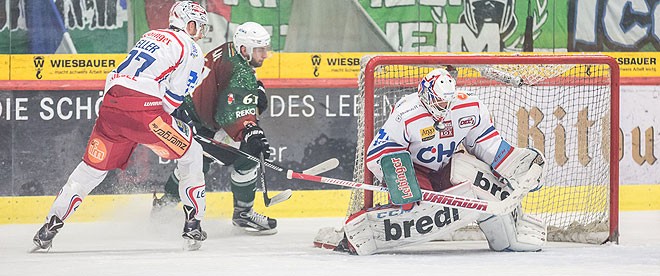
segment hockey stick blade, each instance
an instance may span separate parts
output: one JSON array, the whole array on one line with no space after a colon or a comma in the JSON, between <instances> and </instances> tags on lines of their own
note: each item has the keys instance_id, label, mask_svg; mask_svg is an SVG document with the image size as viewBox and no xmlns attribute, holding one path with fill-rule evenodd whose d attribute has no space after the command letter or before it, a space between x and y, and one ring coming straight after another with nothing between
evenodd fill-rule
<instances>
[{"instance_id":1,"label":"hockey stick blade","mask_svg":"<svg viewBox=\"0 0 660 276\"><path fill-rule=\"evenodd\" d=\"M302 173L312 175L317 175L334 169L338 167L339 165L339 160L336 158L331 158L312 167L303 171Z\"/></svg>"},{"instance_id":2,"label":"hockey stick blade","mask_svg":"<svg viewBox=\"0 0 660 276\"><path fill-rule=\"evenodd\" d=\"M303 171L305 173L311 175L317 175L329 171L338 167L339 163L338 159L334 158L331 158L312 167L308 169ZM272 206L279 203L283 202L289 199L292 195L292 189L287 189L272 197L268 198L267 194L264 194L265 200L264 202L266 207Z\"/></svg>"},{"instance_id":3,"label":"hockey stick blade","mask_svg":"<svg viewBox=\"0 0 660 276\"><path fill-rule=\"evenodd\" d=\"M422 190L422 197L424 201L439 205L453 207L466 210L495 215L501 215L513 211L519 203L521 198L525 196L527 192L522 189L517 189L512 192L509 197L502 201L490 201L471 198L426 190ZM299 179L313 182L330 184L358 189L385 192L389 192L386 187L377 186L356 182L300 173L289 170L287 173L287 178L292 179Z\"/></svg>"},{"instance_id":4,"label":"hockey stick blade","mask_svg":"<svg viewBox=\"0 0 660 276\"><path fill-rule=\"evenodd\" d=\"M292 195L292 191L291 189L287 189L266 200L265 201L265 206L268 207L272 206L279 203L283 202L289 199Z\"/></svg>"}]
</instances>

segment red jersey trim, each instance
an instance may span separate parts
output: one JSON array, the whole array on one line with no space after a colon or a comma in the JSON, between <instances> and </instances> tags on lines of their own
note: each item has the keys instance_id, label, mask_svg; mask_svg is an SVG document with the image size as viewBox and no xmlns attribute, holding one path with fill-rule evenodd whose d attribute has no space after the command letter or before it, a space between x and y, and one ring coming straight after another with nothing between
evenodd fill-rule
<instances>
[{"instance_id":1,"label":"red jersey trim","mask_svg":"<svg viewBox=\"0 0 660 276\"><path fill-rule=\"evenodd\" d=\"M180 39L173 33L171 31L159 30L158 30L166 33L169 34L174 37L181 47L181 53L179 59L175 64L176 65L171 66L160 74L156 79L155 77L155 81L159 81L162 79L177 68L182 62L182 61L184 54L184 46Z\"/></svg>"},{"instance_id":2,"label":"red jersey trim","mask_svg":"<svg viewBox=\"0 0 660 276\"><path fill-rule=\"evenodd\" d=\"M467 103L461 104L455 106L451 108L451 110L455 110L463 108L466 108L472 106L476 106L477 108L479 107L479 103L477 102L471 102Z\"/></svg>"}]
</instances>

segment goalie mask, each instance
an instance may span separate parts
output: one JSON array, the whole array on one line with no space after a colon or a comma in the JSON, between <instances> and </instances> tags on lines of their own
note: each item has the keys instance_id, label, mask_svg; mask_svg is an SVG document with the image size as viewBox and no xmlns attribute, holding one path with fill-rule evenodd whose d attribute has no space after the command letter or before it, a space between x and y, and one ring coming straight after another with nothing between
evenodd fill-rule
<instances>
[{"instance_id":1,"label":"goalie mask","mask_svg":"<svg viewBox=\"0 0 660 276\"><path fill-rule=\"evenodd\" d=\"M253 50L262 51L268 52L270 47L270 35L263 26L257 23L253 22L247 22L238 26L234 34L233 39L234 46L237 52L240 53L241 46L245 46L248 56L246 59L249 63L252 59Z\"/></svg>"},{"instance_id":2,"label":"goalie mask","mask_svg":"<svg viewBox=\"0 0 660 276\"><path fill-rule=\"evenodd\" d=\"M196 2L188 1L181 1L174 4L170 10L169 17L169 25L176 28L187 32L187 24L192 21L196 23L196 27L197 29L195 34L187 33L193 38L197 37L201 38L206 36L209 28L208 23L208 19L206 10Z\"/></svg>"},{"instance_id":3,"label":"goalie mask","mask_svg":"<svg viewBox=\"0 0 660 276\"><path fill-rule=\"evenodd\" d=\"M450 106L452 100L454 99L456 82L449 72L443 69L435 69L426 75L421 81L418 86L418 96L422 104L434 118L435 120L440 122L445 118Z\"/></svg>"}]
</instances>

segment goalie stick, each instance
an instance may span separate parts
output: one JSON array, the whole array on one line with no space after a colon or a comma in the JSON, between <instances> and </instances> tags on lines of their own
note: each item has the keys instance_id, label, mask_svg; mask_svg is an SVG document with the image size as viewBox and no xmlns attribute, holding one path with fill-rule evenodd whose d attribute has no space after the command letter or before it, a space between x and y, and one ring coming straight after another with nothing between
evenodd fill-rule
<instances>
[{"instance_id":1,"label":"goalie stick","mask_svg":"<svg viewBox=\"0 0 660 276\"><path fill-rule=\"evenodd\" d=\"M210 138L195 134L195 138L214 145L233 153L244 157L259 164L260 168L259 179L263 193L264 203L266 207L269 207L287 200L292 196L292 190L288 189L270 198L267 193L267 187L265 179L265 167L268 167L280 173L285 173L290 170L270 162L264 160L262 153L259 158L258 158L232 146ZM331 158L312 167L302 172L306 173L310 175L314 175L329 171L338 167L339 163L338 159L335 158Z\"/></svg>"},{"instance_id":2,"label":"goalie stick","mask_svg":"<svg viewBox=\"0 0 660 276\"><path fill-rule=\"evenodd\" d=\"M502 201L490 201L471 198L432 191L422 190L422 200L434 204L455 207L461 209L496 215L500 215L512 212L520 202L520 201L528 192L524 188L520 188L513 191L507 198ZM330 184L358 189L384 192L388 192L387 187L376 186L362 183L312 175L296 172L289 170L287 173L287 178L292 179L299 179L313 182Z\"/></svg>"}]
</instances>

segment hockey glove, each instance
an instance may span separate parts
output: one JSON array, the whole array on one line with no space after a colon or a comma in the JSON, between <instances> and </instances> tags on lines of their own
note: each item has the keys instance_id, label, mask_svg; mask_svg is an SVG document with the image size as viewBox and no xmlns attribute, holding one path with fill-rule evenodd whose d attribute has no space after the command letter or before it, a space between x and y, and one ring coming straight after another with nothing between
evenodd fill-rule
<instances>
[{"instance_id":1,"label":"hockey glove","mask_svg":"<svg viewBox=\"0 0 660 276\"><path fill-rule=\"evenodd\" d=\"M240 149L256 157L259 156L259 153L263 153L265 159L268 159L270 156L270 152L269 150L270 146L265 136L263 129L257 125L253 123L249 123L243 131L243 141L241 144Z\"/></svg>"},{"instance_id":2,"label":"hockey glove","mask_svg":"<svg viewBox=\"0 0 660 276\"><path fill-rule=\"evenodd\" d=\"M265 88L263 84L260 80L257 81L258 89L258 96L257 107L259 115L260 115L267 110L269 102L268 103L268 98L265 92Z\"/></svg>"},{"instance_id":3,"label":"hockey glove","mask_svg":"<svg viewBox=\"0 0 660 276\"><path fill-rule=\"evenodd\" d=\"M170 115L177 119L181 121L190 127L193 134L196 134L197 132L198 123L193 120L188 111L184 108L179 107L174 110Z\"/></svg>"}]
</instances>

